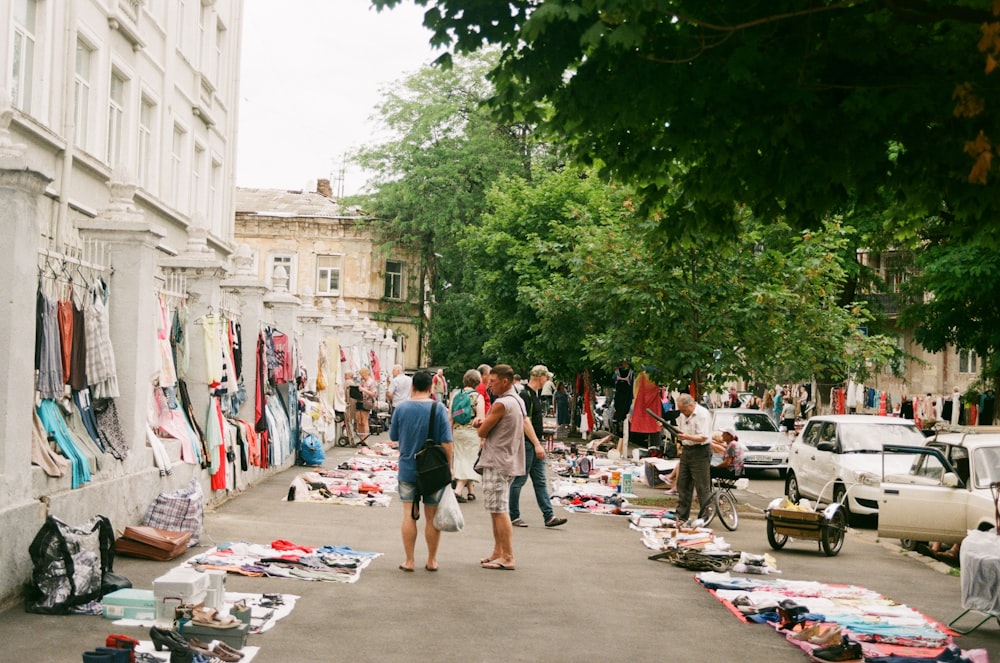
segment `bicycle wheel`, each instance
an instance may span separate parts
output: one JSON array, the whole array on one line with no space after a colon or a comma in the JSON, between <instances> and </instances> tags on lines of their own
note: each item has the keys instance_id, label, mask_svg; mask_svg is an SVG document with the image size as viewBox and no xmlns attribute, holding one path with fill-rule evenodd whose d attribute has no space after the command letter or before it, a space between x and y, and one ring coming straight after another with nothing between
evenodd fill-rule
<instances>
[{"instance_id":1,"label":"bicycle wheel","mask_svg":"<svg viewBox=\"0 0 1000 663\"><path fill-rule=\"evenodd\" d=\"M698 517L699 520L703 521L703 526L708 527L714 519L717 514L718 508L717 509L719 491L715 491L710 496L705 505L702 506L699 512Z\"/></svg>"},{"instance_id":2,"label":"bicycle wheel","mask_svg":"<svg viewBox=\"0 0 1000 663\"><path fill-rule=\"evenodd\" d=\"M776 550L779 550L783 548L787 542L789 537L786 535L777 531L776 530L772 520L768 518L766 526L767 539L772 548Z\"/></svg>"},{"instance_id":3,"label":"bicycle wheel","mask_svg":"<svg viewBox=\"0 0 1000 663\"><path fill-rule=\"evenodd\" d=\"M827 556L833 556L837 555L843 546L847 524L847 517L843 509L836 511L827 523L823 527L821 534L821 546Z\"/></svg>"},{"instance_id":4,"label":"bicycle wheel","mask_svg":"<svg viewBox=\"0 0 1000 663\"><path fill-rule=\"evenodd\" d=\"M715 500L716 506L716 510L720 520L726 529L733 532L737 529L739 522L739 517L736 501L732 494L727 491L718 491Z\"/></svg>"}]
</instances>

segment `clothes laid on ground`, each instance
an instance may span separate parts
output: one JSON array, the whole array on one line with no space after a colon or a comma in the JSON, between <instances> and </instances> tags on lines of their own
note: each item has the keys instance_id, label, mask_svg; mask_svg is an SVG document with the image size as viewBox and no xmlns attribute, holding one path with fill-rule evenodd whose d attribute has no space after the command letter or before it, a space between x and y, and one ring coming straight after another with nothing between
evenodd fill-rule
<instances>
[{"instance_id":1,"label":"clothes laid on ground","mask_svg":"<svg viewBox=\"0 0 1000 663\"><path fill-rule=\"evenodd\" d=\"M316 502L357 506L389 506L392 497L386 492L396 492L397 486L396 472L387 470L372 473L354 470L321 470L299 474L291 482L286 501L305 502Z\"/></svg>"},{"instance_id":2,"label":"clothes laid on ground","mask_svg":"<svg viewBox=\"0 0 1000 663\"><path fill-rule=\"evenodd\" d=\"M223 570L230 573L253 577L269 576L318 581L353 583L360 579L361 572L381 553L356 551L346 546L327 545L320 547L299 546L293 551L282 545L277 548L267 545L244 542L221 544L186 561L185 566L206 570Z\"/></svg>"},{"instance_id":3,"label":"clothes laid on ground","mask_svg":"<svg viewBox=\"0 0 1000 663\"><path fill-rule=\"evenodd\" d=\"M794 638L794 631L783 627L777 608L789 598L799 606L804 606L806 613L802 626L816 622L826 625L836 625L850 640L860 643L866 660L894 655L910 657L919 660L935 660L954 645L952 630L911 608L863 587L827 584L822 582L763 578L733 577L728 573L699 573L694 577L735 615L745 622L769 622L791 642L810 654L820 646ZM989 659L985 650L970 650L961 652L968 660L984 663Z\"/></svg>"}]
</instances>

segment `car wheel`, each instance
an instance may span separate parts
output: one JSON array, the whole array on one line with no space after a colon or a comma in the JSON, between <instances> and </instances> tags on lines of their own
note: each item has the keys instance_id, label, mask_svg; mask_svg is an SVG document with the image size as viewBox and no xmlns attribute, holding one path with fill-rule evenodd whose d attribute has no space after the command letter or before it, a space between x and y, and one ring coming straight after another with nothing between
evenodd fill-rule
<instances>
[{"instance_id":1,"label":"car wheel","mask_svg":"<svg viewBox=\"0 0 1000 663\"><path fill-rule=\"evenodd\" d=\"M802 497L799 488L796 475L793 472L789 471L786 478L786 485L785 494L792 503L798 503Z\"/></svg>"},{"instance_id":2,"label":"car wheel","mask_svg":"<svg viewBox=\"0 0 1000 663\"><path fill-rule=\"evenodd\" d=\"M900 545L903 550L910 551L916 551L920 542L910 539L900 539Z\"/></svg>"},{"instance_id":3,"label":"car wheel","mask_svg":"<svg viewBox=\"0 0 1000 663\"><path fill-rule=\"evenodd\" d=\"M842 504L842 509L847 523L851 522L852 518L846 489L843 484L835 484L833 492L833 502Z\"/></svg>"}]
</instances>

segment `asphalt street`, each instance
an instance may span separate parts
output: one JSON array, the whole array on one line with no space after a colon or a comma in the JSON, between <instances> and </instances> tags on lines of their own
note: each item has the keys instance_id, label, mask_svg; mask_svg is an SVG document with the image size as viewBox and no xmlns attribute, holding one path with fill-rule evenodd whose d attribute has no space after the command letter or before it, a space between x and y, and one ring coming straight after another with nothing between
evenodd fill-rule
<instances>
[{"instance_id":1,"label":"asphalt street","mask_svg":"<svg viewBox=\"0 0 1000 663\"><path fill-rule=\"evenodd\" d=\"M248 644L261 647L254 663L404 661L565 661L650 660L674 662L733 660L751 663L800 663L807 657L767 626L742 624L694 580L693 572L647 558L650 553L623 517L568 513L569 522L561 528L545 528L528 486L522 496L522 511L530 527L515 530L516 572L480 569L479 559L493 548L489 520L479 501L462 505L467 524L463 533L443 534L437 574L423 571L423 542L418 540L417 573L401 573L400 502L384 508L285 502L289 483L302 468L293 468L273 476L206 514L204 544L240 540L267 543L278 538L313 546L333 544L382 553L353 585L287 579L229 576L226 589L239 592L276 592L300 595L295 611L265 634L251 635ZM812 541L793 541L774 554L783 578L865 586L946 623L961 612L960 579L941 564L899 550L894 542L878 542L872 530L851 530L840 555L826 558ZM142 639L143 630L116 626L97 616L46 616L24 613L19 604L0 613L0 660L24 662L81 661L81 652L102 645L107 633L120 632ZM764 520L746 512L737 532L718 531L738 550L768 553ZM118 557L115 568L141 589L181 561L157 562ZM994 621L956 642L964 648L985 648L1000 662L1000 626ZM766 499L751 481L749 491L738 494L742 502L759 505ZM353 449L329 450L326 465L331 468L353 454ZM638 484L635 491L644 497L663 494Z\"/></svg>"}]
</instances>

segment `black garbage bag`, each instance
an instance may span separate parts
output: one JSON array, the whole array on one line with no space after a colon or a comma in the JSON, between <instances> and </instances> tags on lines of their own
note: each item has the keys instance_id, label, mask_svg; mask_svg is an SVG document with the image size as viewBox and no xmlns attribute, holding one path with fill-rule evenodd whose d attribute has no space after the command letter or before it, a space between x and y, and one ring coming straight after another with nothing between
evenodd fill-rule
<instances>
[{"instance_id":1,"label":"black garbage bag","mask_svg":"<svg viewBox=\"0 0 1000 663\"><path fill-rule=\"evenodd\" d=\"M71 526L50 514L28 548L33 564L32 576L25 590L25 611L44 614L66 614L74 607L103 597L105 574L118 580L113 573L114 551L114 533L109 518L99 515L79 526Z\"/></svg>"}]
</instances>

